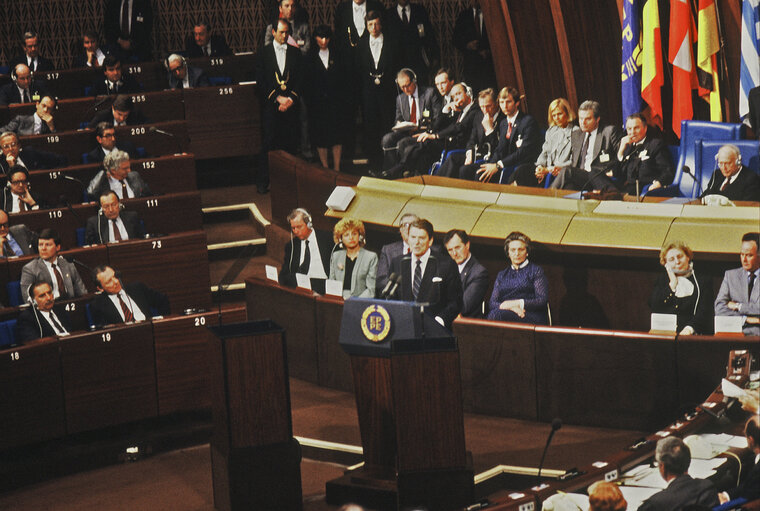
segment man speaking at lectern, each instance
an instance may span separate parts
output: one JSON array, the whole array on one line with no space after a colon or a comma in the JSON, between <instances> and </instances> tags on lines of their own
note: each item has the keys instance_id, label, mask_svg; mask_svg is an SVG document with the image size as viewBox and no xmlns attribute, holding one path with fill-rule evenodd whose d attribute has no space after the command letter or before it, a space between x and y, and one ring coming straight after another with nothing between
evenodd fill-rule
<instances>
[{"instance_id":1,"label":"man speaking at lectern","mask_svg":"<svg viewBox=\"0 0 760 511\"><path fill-rule=\"evenodd\" d=\"M391 263L391 273L401 277L399 285L390 298L406 301L411 301L426 305L425 311L445 327L450 328L453 321L462 309L463 295L461 283L456 265L449 257L433 255L430 250L434 240L434 229L431 223L423 218L410 223L408 239L411 253L396 257Z\"/></svg>"}]
</instances>

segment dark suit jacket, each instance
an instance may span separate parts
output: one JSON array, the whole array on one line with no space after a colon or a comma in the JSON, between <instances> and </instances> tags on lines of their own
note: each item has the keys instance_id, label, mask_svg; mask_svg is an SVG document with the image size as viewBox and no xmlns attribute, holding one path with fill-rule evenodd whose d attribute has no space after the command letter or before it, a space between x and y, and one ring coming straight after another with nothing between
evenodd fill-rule
<instances>
[{"instance_id":1,"label":"dark suit jacket","mask_svg":"<svg viewBox=\"0 0 760 511\"><path fill-rule=\"evenodd\" d=\"M303 68L301 51L289 45L287 47L284 73L280 73L273 45L267 45L260 50L257 73L258 81L262 96L265 105L275 106L277 96L285 96L294 100L297 106L301 99L301 92L304 68ZM281 86L283 82L286 88L283 90Z\"/></svg>"},{"instance_id":2,"label":"dark suit jacket","mask_svg":"<svg viewBox=\"0 0 760 511\"><path fill-rule=\"evenodd\" d=\"M360 41L368 38L368 33L366 29L360 39L353 21L353 10L352 6L353 0L343 0L336 8L334 20L335 27L334 36L335 43L344 51L349 55L358 47ZM383 4L375 0L366 0L366 12L368 13L373 10L384 11Z\"/></svg>"},{"instance_id":3,"label":"dark suit jacket","mask_svg":"<svg viewBox=\"0 0 760 511\"><path fill-rule=\"evenodd\" d=\"M28 298L28 289L30 285L42 281L46 282L53 287L52 279L44 262L39 258L35 258L26 264L22 269L20 280L22 299L26 301ZM62 275L66 292L69 297L83 296L87 294L87 290L74 264L59 256L56 262Z\"/></svg>"},{"instance_id":4,"label":"dark suit jacket","mask_svg":"<svg viewBox=\"0 0 760 511\"><path fill-rule=\"evenodd\" d=\"M375 65L369 43L369 37L365 31L365 36L361 40L357 49L357 56L356 67L359 73L363 97L379 95L392 98L396 91L396 75L399 69L399 48L397 43L390 35L384 34L383 39L383 45L377 67ZM376 84L374 75L380 75L380 85Z\"/></svg>"},{"instance_id":5,"label":"dark suit jacket","mask_svg":"<svg viewBox=\"0 0 760 511\"><path fill-rule=\"evenodd\" d=\"M509 124L507 119L502 120L499 126L499 141L496 150L492 155L490 164L501 161L505 168L517 166L523 164L532 164L540 152L543 141L538 125L532 116L519 112L515 121L510 138L506 138Z\"/></svg>"},{"instance_id":6,"label":"dark suit jacket","mask_svg":"<svg viewBox=\"0 0 760 511\"><path fill-rule=\"evenodd\" d=\"M50 169L66 166L67 160L65 156L37 149L34 147L22 147L19 153L19 157L23 162L27 170ZM9 169L8 164L5 158L0 158L0 169L2 173L7 175Z\"/></svg>"},{"instance_id":7,"label":"dark suit jacket","mask_svg":"<svg viewBox=\"0 0 760 511\"><path fill-rule=\"evenodd\" d=\"M466 113L462 117L460 112L453 111L448 115L442 114L441 118L446 117L450 117L450 121L447 126L439 130L434 127L434 130L440 138L440 140L447 149L460 149L465 147L475 127L475 121L482 118L482 113L479 109L476 104L472 104Z\"/></svg>"},{"instance_id":8,"label":"dark suit jacket","mask_svg":"<svg viewBox=\"0 0 760 511\"><path fill-rule=\"evenodd\" d=\"M169 315L170 309L168 298L164 294L154 290L140 282L133 282L122 286L124 290L137 305L148 320L154 315L151 309L155 309L159 315ZM95 325L102 325L117 324L124 323L121 316L107 293L103 292L95 296L90 306L93 321Z\"/></svg>"},{"instance_id":9,"label":"dark suit jacket","mask_svg":"<svg viewBox=\"0 0 760 511\"><path fill-rule=\"evenodd\" d=\"M665 186L671 183L674 176L673 163L667 146L661 139L648 136L637 146L629 146L624 153L624 158L615 172L615 176L622 182L625 189L631 193L635 193L635 184L637 177L642 188L656 180Z\"/></svg>"},{"instance_id":10,"label":"dark suit jacket","mask_svg":"<svg viewBox=\"0 0 760 511\"><path fill-rule=\"evenodd\" d=\"M283 285L293 287L297 286L296 275L298 271L301 249L301 239L295 236L285 245L283 263L279 275L279 282ZM330 268L330 260L333 249L335 245L332 237L330 233L319 230L315 231L320 254L325 274L329 276Z\"/></svg>"},{"instance_id":11,"label":"dark suit jacket","mask_svg":"<svg viewBox=\"0 0 760 511\"><path fill-rule=\"evenodd\" d=\"M0 127L0 133L9 131L15 133L20 136L27 135L34 135L34 114L29 115L16 115L9 123L2 127ZM49 126L43 121L40 128L40 134L47 134L51 132Z\"/></svg>"},{"instance_id":12,"label":"dark suit jacket","mask_svg":"<svg viewBox=\"0 0 760 511\"><path fill-rule=\"evenodd\" d=\"M421 118L425 110L429 111L430 115L430 121L433 122L441 115L442 104L442 100L440 95L435 88L418 85L418 103L417 120ZM396 96L395 122L409 122L411 114L409 101L409 97L404 92Z\"/></svg>"},{"instance_id":13,"label":"dark suit jacket","mask_svg":"<svg viewBox=\"0 0 760 511\"><path fill-rule=\"evenodd\" d=\"M51 325L35 306L30 306L29 308L22 310L19 314L16 326L16 340L21 343L45 337L49 337L56 336L55 331ZM70 333L73 327L67 312L63 304L57 304L53 306L53 310L61 325Z\"/></svg>"},{"instance_id":14,"label":"dark suit jacket","mask_svg":"<svg viewBox=\"0 0 760 511\"><path fill-rule=\"evenodd\" d=\"M188 65L187 67L188 81L190 88L202 87L206 87L210 85L207 77L205 73L201 68L193 67ZM172 72L168 74L168 88L173 89L178 87L179 81Z\"/></svg>"},{"instance_id":15,"label":"dark suit jacket","mask_svg":"<svg viewBox=\"0 0 760 511\"><path fill-rule=\"evenodd\" d=\"M49 59L43 56L38 56L36 69L32 69L33 72L40 73L53 70L55 69L53 62ZM16 65L22 63L28 66L28 61L26 55L22 53L22 54L17 55L9 61L9 68L14 69Z\"/></svg>"},{"instance_id":16,"label":"dark suit jacket","mask_svg":"<svg viewBox=\"0 0 760 511\"><path fill-rule=\"evenodd\" d=\"M431 22L426 8L420 4L412 3L408 4L410 8L409 24L403 22L398 12L397 6L394 2L385 12L383 23L384 31L398 40L401 48L400 63L401 67L409 67L415 71L421 82L429 82L429 72L437 69L440 58L440 48L438 44L436 32Z\"/></svg>"},{"instance_id":17,"label":"dark suit jacket","mask_svg":"<svg viewBox=\"0 0 760 511\"><path fill-rule=\"evenodd\" d=\"M74 56L72 60L72 68L85 68L89 67L87 64L87 54L83 51ZM105 56L111 54L115 54L116 50L112 46L108 44L103 44L99 48Z\"/></svg>"},{"instance_id":18,"label":"dark suit jacket","mask_svg":"<svg viewBox=\"0 0 760 511\"><path fill-rule=\"evenodd\" d=\"M462 310L462 287L457 268L454 262L447 256L437 256L431 253L423 274L417 299L414 299L412 290L413 278L411 263L412 258L411 254L400 256L391 261L391 272L401 275L402 281L392 298L407 301L414 301L428 304L425 310L432 316L440 316L443 320L446 327L450 328L453 321Z\"/></svg>"},{"instance_id":19,"label":"dark suit jacket","mask_svg":"<svg viewBox=\"0 0 760 511\"><path fill-rule=\"evenodd\" d=\"M112 242L112 230L110 221L101 213L89 218L86 223L85 243L89 245ZM139 215L135 212L122 210L119 215L130 239L134 239L144 236L145 232L140 221Z\"/></svg>"},{"instance_id":20,"label":"dark suit jacket","mask_svg":"<svg viewBox=\"0 0 760 511\"><path fill-rule=\"evenodd\" d=\"M0 88L0 106L22 103L21 95L14 81L6 84ZM29 89L32 101L37 100L48 94L48 90L44 82L42 81L32 79Z\"/></svg>"},{"instance_id":21,"label":"dark suit jacket","mask_svg":"<svg viewBox=\"0 0 760 511\"><path fill-rule=\"evenodd\" d=\"M750 90L748 94L749 114L749 118L750 124L757 138L760 139L760 85Z\"/></svg>"},{"instance_id":22,"label":"dark suit jacket","mask_svg":"<svg viewBox=\"0 0 760 511\"><path fill-rule=\"evenodd\" d=\"M741 484L735 488L727 490L727 493L732 500L738 498L745 498L749 501L760 499L760 463L755 463Z\"/></svg>"},{"instance_id":23,"label":"dark suit jacket","mask_svg":"<svg viewBox=\"0 0 760 511\"><path fill-rule=\"evenodd\" d=\"M499 140L499 129L500 123L506 118L500 109L495 119L495 128L487 137L482 124L483 114L478 107L478 113L475 119L473 119L473 128L466 147L469 150L473 149L477 146L480 152L485 154L484 147L487 142L490 145L492 154L496 150Z\"/></svg>"},{"instance_id":24,"label":"dark suit jacket","mask_svg":"<svg viewBox=\"0 0 760 511\"><path fill-rule=\"evenodd\" d=\"M93 178L88 185L86 191L91 199L97 201L101 194L106 191L110 190L107 176L105 170L100 170ZM132 171L127 174L126 181L134 193L135 197L143 197L152 195L148 186L136 171Z\"/></svg>"},{"instance_id":25,"label":"dark suit jacket","mask_svg":"<svg viewBox=\"0 0 760 511\"><path fill-rule=\"evenodd\" d=\"M694 479L686 474L678 477L669 484L667 488L655 494L645 501L640 506L638 511L678 511L691 504L698 504L707 506L711 508L715 506L719 505L717 490L711 481L704 479Z\"/></svg>"},{"instance_id":26,"label":"dark suit jacket","mask_svg":"<svg viewBox=\"0 0 760 511\"><path fill-rule=\"evenodd\" d=\"M98 146L87 154L87 158L89 163L100 163L104 160L105 154L102 148L98 144ZM116 148L117 148L128 153L131 158L136 158L137 154L136 147L128 141L121 141L116 143Z\"/></svg>"},{"instance_id":27,"label":"dark suit jacket","mask_svg":"<svg viewBox=\"0 0 760 511\"><path fill-rule=\"evenodd\" d=\"M219 34L214 34L210 36L211 53L210 57L215 57L231 55L232 51L229 47L223 35ZM201 47L197 45L193 36L191 35L186 39L185 50L185 56L189 58L196 58L205 56Z\"/></svg>"},{"instance_id":28,"label":"dark suit jacket","mask_svg":"<svg viewBox=\"0 0 760 511\"><path fill-rule=\"evenodd\" d=\"M733 182L727 186L725 190L721 191L720 188L725 178L722 174L719 169L715 170L710 180L701 197L714 194L722 195L733 201L760 201L760 177L749 168L742 166L739 174Z\"/></svg>"},{"instance_id":29,"label":"dark suit jacket","mask_svg":"<svg viewBox=\"0 0 760 511\"><path fill-rule=\"evenodd\" d=\"M607 169L614 168L617 157L616 157L620 139L620 131L614 126L599 127L593 148L588 149L593 156L591 166L591 170L600 172ZM583 168L582 162L580 162L580 155L585 137L585 133L580 130L574 130L571 135L572 159L572 167Z\"/></svg>"},{"instance_id":30,"label":"dark suit jacket","mask_svg":"<svg viewBox=\"0 0 760 511\"><path fill-rule=\"evenodd\" d=\"M9 233L18 244L24 255L36 254L38 249L38 235L23 224L15 225L9 228Z\"/></svg>"},{"instance_id":31,"label":"dark suit jacket","mask_svg":"<svg viewBox=\"0 0 760 511\"><path fill-rule=\"evenodd\" d=\"M379 296L381 292L387 283L390 273L390 267L391 263L394 259L403 255L403 240L398 241L382 246L379 257L377 268L376 285L377 291L376 296ZM443 255L443 251L439 245L434 244L431 248L433 254L438 256Z\"/></svg>"},{"instance_id":32,"label":"dark suit jacket","mask_svg":"<svg viewBox=\"0 0 760 511\"><path fill-rule=\"evenodd\" d=\"M472 255L460 274L463 291L463 306L461 312L462 316L473 317L482 317L482 303L489 284L489 279L487 270Z\"/></svg>"},{"instance_id":33,"label":"dark suit jacket","mask_svg":"<svg viewBox=\"0 0 760 511\"><path fill-rule=\"evenodd\" d=\"M94 96L137 93L142 91L142 87L133 76L124 72L120 81L116 83L110 82L103 75L96 78L92 84L89 95Z\"/></svg>"},{"instance_id":34,"label":"dark suit jacket","mask_svg":"<svg viewBox=\"0 0 760 511\"><path fill-rule=\"evenodd\" d=\"M10 214L13 203L13 199L11 189L7 187L2 189L2 193L0 199L0 209ZM47 205L45 201L38 196L35 192L31 192L32 197L39 207L39 209L46 209Z\"/></svg>"},{"instance_id":35,"label":"dark suit jacket","mask_svg":"<svg viewBox=\"0 0 760 511\"><path fill-rule=\"evenodd\" d=\"M151 60L152 56L151 34L153 23L153 14L151 0L133 0L130 34L126 34L131 42L131 54L143 61ZM104 9L104 15L103 28L106 41L121 53L121 49L118 45L117 40L122 37L120 19L122 0L108 0Z\"/></svg>"},{"instance_id":36,"label":"dark suit jacket","mask_svg":"<svg viewBox=\"0 0 760 511\"><path fill-rule=\"evenodd\" d=\"M95 128L99 122L107 122L113 126L114 120L112 108L108 108L97 113L88 124L88 128ZM129 126L143 124L147 122L147 120L139 110L133 109L127 118L126 124Z\"/></svg>"}]
</instances>

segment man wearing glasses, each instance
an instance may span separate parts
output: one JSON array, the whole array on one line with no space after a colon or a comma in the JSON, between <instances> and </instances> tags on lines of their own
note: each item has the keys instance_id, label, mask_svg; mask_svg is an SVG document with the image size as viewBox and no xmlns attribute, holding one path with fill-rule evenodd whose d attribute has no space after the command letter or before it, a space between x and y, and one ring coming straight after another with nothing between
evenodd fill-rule
<instances>
[{"instance_id":1,"label":"man wearing glasses","mask_svg":"<svg viewBox=\"0 0 760 511\"><path fill-rule=\"evenodd\" d=\"M31 194L29 183L29 173L24 167L17 165L10 169L8 176L8 186L3 189L0 207L8 213L17 213L40 209L40 201L38 196Z\"/></svg>"},{"instance_id":2,"label":"man wearing glasses","mask_svg":"<svg viewBox=\"0 0 760 511\"><path fill-rule=\"evenodd\" d=\"M28 170L45 169L50 169L66 165L66 157L53 153L36 149L32 147L22 149L19 143L18 136L12 132L3 132L0 136L0 149L2 149L2 156L0 159L0 170L7 180L10 169L15 166L21 166Z\"/></svg>"}]
</instances>

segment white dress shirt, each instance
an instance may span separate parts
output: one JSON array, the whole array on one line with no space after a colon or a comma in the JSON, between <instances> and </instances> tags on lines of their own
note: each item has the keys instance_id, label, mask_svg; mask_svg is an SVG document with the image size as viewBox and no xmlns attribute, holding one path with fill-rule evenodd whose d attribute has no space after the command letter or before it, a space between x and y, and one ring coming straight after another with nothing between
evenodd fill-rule
<instances>
[{"instance_id":1,"label":"white dress shirt","mask_svg":"<svg viewBox=\"0 0 760 511\"><path fill-rule=\"evenodd\" d=\"M363 36L364 32L366 28L365 22L366 12L366 2L361 2L363 3L357 5L356 3L352 1L353 16L353 20L355 28L359 37Z\"/></svg>"},{"instance_id":2,"label":"white dress shirt","mask_svg":"<svg viewBox=\"0 0 760 511\"><path fill-rule=\"evenodd\" d=\"M310 242L308 243L310 256L309 270L307 276L313 278L328 279L327 274L323 265L320 251L315 232L313 229L306 240L301 241L301 249L299 259L300 264L303 264L306 246L305 241Z\"/></svg>"},{"instance_id":3,"label":"white dress shirt","mask_svg":"<svg viewBox=\"0 0 760 511\"><path fill-rule=\"evenodd\" d=\"M120 4L120 12L119 16L120 28L123 24L123 20L122 18L124 3L128 3L128 15L127 26L131 35L131 23L133 4L132 0L124 0Z\"/></svg>"},{"instance_id":4,"label":"white dress shirt","mask_svg":"<svg viewBox=\"0 0 760 511\"><path fill-rule=\"evenodd\" d=\"M143 321L147 318L145 316L139 307L123 289L117 294L110 294L108 295L122 319L125 320L124 313L118 299L119 294L122 298L127 307L132 313L135 321Z\"/></svg>"},{"instance_id":5,"label":"white dress shirt","mask_svg":"<svg viewBox=\"0 0 760 511\"><path fill-rule=\"evenodd\" d=\"M128 197L123 197L122 190L122 183L118 180L107 174L109 184L109 188L116 193L119 199L130 198L134 198L135 196L134 190L131 187L126 179L124 179L124 183L126 183L127 193L128 191Z\"/></svg>"},{"instance_id":6,"label":"white dress shirt","mask_svg":"<svg viewBox=\"0 0 760 511\"><path fill-rule=\"evenodd\" d=\"M377 37L370 36L370 41L369 41L371 53L374 61L375 68L379 67L378 66L382 50L384 38L382 33Z\"/></svg>"},{"instance_id":7,"label":"white dress shirt","mask_svg":"<svg viewBox=\"0 0 760 511\"><path fill-rule=\"evenodd\" d=\"M112 242L116 241L113 236L113 228L115 225L121 235L122 240L130 239L124 224L121 218L117 217L116 219L112 220L108 220L108 241Z\"/></svg>"},{"instance_id":8,"label":"white dress shirt","mask_svg":"<svg viewBox=\"0 0 760 511\"><path fill-rule=\"evenodd\" d=\"M54 298L59 298L61 293L59 288L56 275L54 270L52 267L52 263L44 259L42 260L45 265L47 269L51 279ZM62 277L64 277L63 272L58 264L58 257L55 261L56 266Z\"/></svg>"},{"instance_id":9,"label":"white dress shirt","mask_svg":"<svg viewBox=\"0 0 760 511\"><path fill-rule=\"evenodd\" d=\"M56 335L68 335L68 333L60 320L60 318L55 314L53 310L46 311L38 310L51 327ZM61 326L61 329L57 328L55 322ZM51 317L56 319L54 323L51 319Z\"/></svg>"},{"instance_id":10,"label":"white dress shirt","mask_svg":"<svg viewBox=\"0 0 760 511\"><path fill-rule=\"evenodd\" d=\"M591 164L593 160L593 149L595 144L595 140L598 134L598 127L591 132L588 133L588 145L585 162L581 162L582 168L588 172L592 171L591 170Z\"/></svg>"},{"instance_id":11,"label":"white dress shirt","mask_svg":"<svg viewBox=\"0 0 760 511\"><path fill-rule=\"evenodd\" d=\"M326 70L329 68L329 49L320 49L318 55L324 66Z\"/></svg>"},{"instance_id":12,"label":"white dress shirt","mask_svg":"<svg viewBox=\"0 0 760 511\"><path fill-rule=\"evenodd\" d=\"M273 40L273 47L274 49L278 67L281 75L283 75L285 71L286 59L287 48L287 44L281 44Z\"/></svg>"}]
</instances>

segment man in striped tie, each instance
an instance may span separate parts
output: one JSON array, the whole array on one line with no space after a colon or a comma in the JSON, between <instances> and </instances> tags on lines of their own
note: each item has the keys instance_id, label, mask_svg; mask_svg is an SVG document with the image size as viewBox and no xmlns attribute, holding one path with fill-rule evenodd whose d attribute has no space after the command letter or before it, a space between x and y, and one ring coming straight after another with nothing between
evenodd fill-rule
<instances>
[{"instance_id":1,"label":"man in striped tie","mask_svg":"<svg viewBox=\"0 0 760 511\"><path fill-rule=\"evenodd\" d=\"M430 252L434 241L434 228L427 219L418 219L411 223L409 229L408 242L411 250L410 254L398 256L391 262L391 272L401 277L400 285L390 298L424 304L426 313L434 317L439 323L448 328L462 309L463 297L461 282L456 265L447 255L437 255Z\"/></svg>"},{"instance_id":2,"label":"man in striped tie","mask_svg":"<svg viewBox=\"0 0 760 511\"><path fill-rule=\"evenodd\" d=\"M96 296L90 307L93 321L95 325L102 325L137 322L161 315L168 315L170 311L168 299L164 294L154 290L139 281L123 285L120 277L110 266L102 265L93 269L93 274L98 284L98 290L102 292Z\"/></svg>"},{"instance_id":3,"label":"man in striped tie","mask_svg":"<svg viewBox=\"0 0 760 511\"><path fill-rule=\"evenodd\" d=\"M41 281L31 286L30 297L30 307L20 312L16 328L16 341L20 343L45 337L64 336L69 335L72 328L70 320L64 304L56 304L52 288L47 282Z\"/></svg>"}]
</instances>

